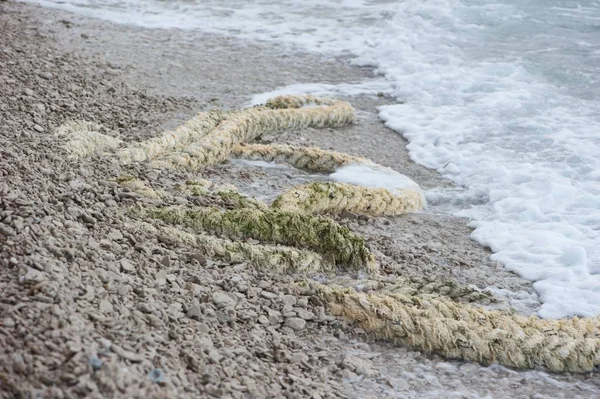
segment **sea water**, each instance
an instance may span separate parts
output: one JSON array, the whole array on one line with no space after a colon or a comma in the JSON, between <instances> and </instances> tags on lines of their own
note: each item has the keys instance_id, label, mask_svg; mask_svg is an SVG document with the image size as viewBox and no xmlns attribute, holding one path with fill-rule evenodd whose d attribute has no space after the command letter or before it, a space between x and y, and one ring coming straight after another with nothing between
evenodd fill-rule
<instances>
[{"instance_id":1,"label":"sea water","mask_svg":"<svg viewBox=\"0 0 600 399\"><path fill-rule=\"evenodd\" d=\"M406 137L411 159L454 181L459 189L431 190L426 194L430 203L471 219L472 238L492 249L493 258L533 282L543 304L539 313L541 317L590 316L600 314L600 2L591 0L302 0L30 0L41 4L113 21L149 27L191 29L239 37L243 39L278 42L288 49L317 52L327 56L349 55L353 64L374 67L379 79L351 85L307 85L282 90L352 94L381 91L394 97L398 103L380 108L380 116L387 126Z\"/></svg>"}]
</instances>

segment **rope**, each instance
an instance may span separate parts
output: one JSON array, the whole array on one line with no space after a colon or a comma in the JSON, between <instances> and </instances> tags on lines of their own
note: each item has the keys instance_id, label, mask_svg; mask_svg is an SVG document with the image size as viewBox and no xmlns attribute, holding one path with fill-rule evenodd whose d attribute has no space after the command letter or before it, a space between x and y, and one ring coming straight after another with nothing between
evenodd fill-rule
<instances>
[{"instance_id":1,"label":"rope","mask_svg":"<svg viewBox=\"0 0 600 399\"><path fill-rule=\"evenodd\" d=\"M311 96L305 96L297 98L280 98L279 102L270 102L265 106L231 112L225 120L209 133L197 141L154 162L155 167L170 167L186 170L195 171L207 166L223 162L232 152L235 146L243 142L250 141L267 132L275 132L289 129L334 127L353 122L354 118L354 109L347 103L335 100L317 99ZM316 101L321 107L302 108L302 106Z\"/></svg>"},{"instance_id":2,"label":"rope","mask_svg":"<svg viewBox=\"0 0 600 399\"><path fill-rule=\"evenodd\" d=\"M340 287L317 285L318 294L329 306L334 315L342 316L356 323L362 328L380 338L409 346L428 353L437 353L447 358L468 360L487 364L496 363L515 368L545 368L556 372L560 371L583 372L592 371L600 362L600 318L580 319L576 317L566 320L545 320L535 317L528 318L499 311L489 311L466 304L455 302L445 297L431 298L421 294L412 296L390 293L364 294Z\"/></svg>"},{"instance_id":3,"label":"rope","mask_svg":"<svg viewBox=\"0 0 600 399\"><path fill-rule=\"evenodd\" d=\"M422 209L425 203L418 188L392 191L340 183L311 183L283 192L270 207L258 200L246 197L230 189L211 187L212 182L201 180L178 187L179 191L192 196L204 197L212 207L138 206L127 209L128 216L138 219L141 231L198 248L208 256L226 260L247 261L253 266L274 269L280 272L313 272L332 271L336 265L357 270L367 270L372 276L359 291L350 288L313 282L317 294L335 315L346 318L377 337L449 358L475 361L486 364L497 363L514 368L544 368L554 371L588 372L600 364L600 321L598 317L581 319L551 320L516 315L508 312L483 310L475 304L492 300L490 293L451 282L417 278L399 278L391 284L378 271L376 263L363 238L321 214L348 211L372 216L397 215ZM308 127L333 127L354 121L353 107L344 102L307 96L274 98L264 106L236 111L203 113L174 130L159 137L118 150L117 155L124 165L134 161L150 161L154 167L172 167L192 172L223 161L230 156L288 163L296 167L316 172L331 173L341 166L372 163L365 159L331 151L293 146L246 144L264 133ZM73 156L82 157L101 151L116 151L120 140L98 133L96 124L70 124L58 132L71 138L65 147ZM124 178L119 183L142 195L157 199L168 199L170 194L153 189L143 182L132 178ZM191 234L175 225L187 226L196 232ZM261 244L242 242L250 238L259 240ZM161 220L168 226L158 226Z\"/></svg>"},{"instance_id":4,"label":"rope","mask_svg":"<svg viewBox=\"0 0 600 399\"><path fill-rule=\"evenodd\" d=\"M327 213L338 214L344 211L371 216L395 216L405 213L418 211L423 209L424 205L420 191L406 189L393 194L386 189L380 188L359 187L351 184L323 182L314 182L293 188L281 194L271 206L275 209L287 210L315 214L322 214Z\"/></svg>"},{"instance_id":5,"label":"rope","mask_svg":"<svg viewBox=\"0 0 600 399\"><path fill-rule=\"evenodd\" d=\"M133 207L128 210L128 216L141 220L152 219L157 219L173 225L181 225L209 233L213 235L223 235L231 239L244 239L253 238L267 243L301 247L309 249L325 255L337 264L356 269L364 268L370 272L374 272L376 268L373 256L367 248L363 238L353 233L348 229L327 218L285 211L269 210L263 211L246 208L224 211L213 207L201 208L187 208L173 206L169 207Z\"/></svg>"},{"instance_id":6,"label":"rope","mask_svg":"<svg viewBox=\"0 0 600 399\"><path fill-rule=\"evenodd\" d=\"M294 167L315 172L332 173L336 168L350 164L359 163L368 163L368 159L349 155L333 151L328 151L313 147L299 147L281 144L251 144L241 143L234 147L232 154L238 158L250 160L263 160L268 162L285 163L289 164Z\"/></svg>"},{"instance_id":7,"label":"rope","mask_svg":"<svg viewBox=\"0 0 600 399\"><path fill-rule=\"evenodd\" d=\"M100 133L98 131L102 128L98 125L90 122L67 122L58 128L56 132L56 136L65 136L68 140L65 146L70 158L77 159L84 158L96 153L116 150L122 142L120 139Z\"/></svg>"},{"instance_id":8,"label":"rope","mask_svg":"<svg viewBox=\"0 0 600 399\"><path fill-rule=\"evenodd\" d=\"M254 267L266 270L274 270L284 273L309 273L325 271L331 271L331 264L327 262L317 253L285 246L272 246L246 243L219 238L210 235L198 233L193 234L170 226L155 226L148 223L141 222L137 225L141 231L160 237L167 242L171 241L183 243L200 250L205 256L229 262L247 262Z\"/></svg>"}]
</instances>

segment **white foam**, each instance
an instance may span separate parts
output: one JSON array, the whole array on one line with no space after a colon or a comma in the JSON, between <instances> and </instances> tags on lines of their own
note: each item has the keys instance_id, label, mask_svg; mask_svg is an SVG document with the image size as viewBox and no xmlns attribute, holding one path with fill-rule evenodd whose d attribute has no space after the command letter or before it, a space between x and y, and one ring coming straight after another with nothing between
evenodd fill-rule
<instances>
[{"instance_id":1,"label":"white foam","mask_svg":"<svg viewBox=\"0 0 600 399\"><path fill-rule=\"evenodd\" d=\"M543 303L539 314L544 317L600 314L600 102L597 97L600 81L597 66L600 59L599 25L600 7L595 1L581 5L563 0L506 1L426 0L383 1L351 0L328 1L206 0L201 2L112 0L43 0L34 2L119 22L156 27L191 29L234 35L241 38L272 41L330 56L353 55L353 64L374 66L389 85L377 80L377 90L392 95L404 103L382 107L379 114L389 127L401 133L410 143L407 147L413 160L438 171L465 189L451 208L472 219L473 238L492 249L494 259L533 281ZM338 90L373 93L372 80L366 86L352 85ZM327 84L309 90L335 95L337 88ZM430 194L439 197L450 192Z\"/></svg>"},{"instance_id":2,"label":"white foam","mask_svg":"<svg viewBox=\"0 0 600 399\"><path fill-rule=\"evenodd\" d=\"M395 171L390 168L370 163L363 163L347 165L339 168L333 173L328 176L333 181L352 184L359 186L375 188L384 188L393 193L399 193L405 190L410 190L422 193L420 187L412 180L406 176Z\"/></svg>"},{"instance_id":3,"label":"white foam","mask_svg":"<svg viewBox=\"0 0 600 399\"><path fill-rule=\"evenodd\" d=\"M329 96L333 97L340 96L347 96L349 97L361 95L370 95L389 94L393 91L387 81L380 79L371 80L355 84L340 84L336 85L326 84L296 84L287 86L268 92L257 94L252 96L248 106L253 106L263 104L275 97L285 95L294 95L311 94L317 96Z\"/></svg>"}]
</instances>

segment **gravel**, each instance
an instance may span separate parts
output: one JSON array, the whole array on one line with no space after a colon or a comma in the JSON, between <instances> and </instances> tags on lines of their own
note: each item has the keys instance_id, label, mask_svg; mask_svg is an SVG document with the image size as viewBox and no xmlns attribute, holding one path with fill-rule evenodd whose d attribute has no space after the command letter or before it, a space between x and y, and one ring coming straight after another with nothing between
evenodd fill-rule
<instances>
[{"instance_id":1,"label":"gravel","mask_svg":"<svg viewBox=\"0 0 600 399\"><path fill-rule=\"evenodd\" d=\"M69 161L54 130L67 120L85 120L101 124L104 133L129 141L144 139L189 117L201 109L242 105L249 94L300 81L355 81L369 76L370 70L346 67L342 60L324 60L312 55L284 53L281 48L177 31L155 31L119 26L18 3L0 3L0 275L0 398L163 398L167 397L296 398L432 398L436 397L553 398L600 397L597 375L551 375L538 371L518 372L499 367L452 361L371 340L361 330L329 315L323 304L296 283L295 277L256 270L243 263L217 262L184 245L162 241L138 231L123 214L122 208L142 199L109 181L123 172L114 160L94 156L80 162ZM430 212L389 221L353 218L341 221L365 235L389 273L451 277L484 287L490 285L531 294L531 285L488 260L488 252L469 241L464 221ZM309 130L285 133L276 140L309 143L368 156L380 163L402 168L426 188L444 184L435 174L409 162L400 137L384 129L375 117L375 107L386 99L353 99L361 118L359 125L326 134ZM307 177L301 173L226 165L206 170L207 179L239 186L241 191L269 196ZM171 172L157 172L140 167L133 172L164 189L190 176ZM171 62L184 68L172 74L162 74L157 66ZM227 75L225 66L242 56L250 61Z\"/></svg>"}]
</instances>

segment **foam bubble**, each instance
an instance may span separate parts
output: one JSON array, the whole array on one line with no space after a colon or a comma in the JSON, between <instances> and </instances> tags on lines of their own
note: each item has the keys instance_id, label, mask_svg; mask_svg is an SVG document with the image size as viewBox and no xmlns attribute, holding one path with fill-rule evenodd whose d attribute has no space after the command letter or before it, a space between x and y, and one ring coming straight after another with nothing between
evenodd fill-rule
<instances>
[{"instance_id":1,"label":"foam bubble","mask_svg":"<svg viewBox=\"0 0 600 399\"><path fill-rule=\"evenodd\" d=\"M337 168L335 172L329 175L329 178L334 181L352 184L365 187L378 188L384 188L393 193L398 193L404 190L409 190L421 192L420 187L412 180L406 176L395 171L390 168L375 164L369 163L362 163L360 164L352 164Z\"/></svg>"}]
</instances>

